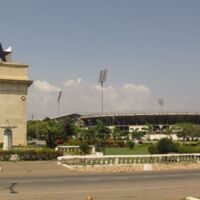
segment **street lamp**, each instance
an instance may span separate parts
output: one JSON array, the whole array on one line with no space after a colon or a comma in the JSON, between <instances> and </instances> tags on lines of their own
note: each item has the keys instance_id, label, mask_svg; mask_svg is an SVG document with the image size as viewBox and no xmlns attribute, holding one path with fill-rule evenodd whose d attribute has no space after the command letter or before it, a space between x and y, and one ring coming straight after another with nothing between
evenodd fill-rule
<instances>
[{"instance_id":1,"label":"street lamp","mask_svg":"<svg viewBox=\"0 0 200 200\"><path fill-rule=\"evenodd\" d=\"M105 70L101 70L100 73L99 78L99 82L101 85L101 112L103 115L103 87L105 80L106 82L107 76L107 69L103 69Z\"/></svg>"}]
</instances>

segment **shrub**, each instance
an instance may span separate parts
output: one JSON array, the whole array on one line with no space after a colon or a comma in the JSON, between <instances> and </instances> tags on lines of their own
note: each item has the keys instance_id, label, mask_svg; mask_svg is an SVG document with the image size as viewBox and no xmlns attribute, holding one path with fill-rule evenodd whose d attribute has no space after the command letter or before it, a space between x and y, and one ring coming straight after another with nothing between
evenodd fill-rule
<instances>
[{"instance_id":1,"label":"shrub","mask_svg":"<svg viewBox=\"0 0 200 200\"><path fill-rule=\"evenodd\" d=\"M125 147L125 144L123 140L120 140L115 143L120 147Z\"/></svg>"},{"instance_id":2,"label":"shrub","mask_svg":"<svg viewBox=\"0 0 200 200\"><path fill-rule=\"evenodd\" d=\"M153 144L149 146L148 150L150 154L158 154L158 152L157 145L155 144Z\"/></svg>"},{"instance_id":3,"label":"shrub","mask_svg":"<svg viewBox=\"0 0 200 200\"><path fill-rule=\"evenodd\" d=\"M149 153L154 154L160 154L175 153L179 152L179 145L173 142L171 139L167 138L163 138L161 139L157 142L157 143L153 145L153 144L150 146L148 150L149 150Z\"/></svg>"},{"instance_id":4,"label":"shrub","mask_svg":"<svg viewBox=\"0 0 200 200\"><path fill-rule=\"evenodd\" d=\"M130 149L133 149L135 147L135 143L132 141L128 141L127 144Z\"/></svg>"},{"instance_id":5,"label":"shrub","mask_svg":"<svg viewBox=\"0 0 200 200\"><path fill-rule=\"evenodd\" d=\"M26 149L22 149L24 150L18 150L4 151L0 151L0 161L8 161L12 159L13 155L14 155L19 158L20 161L24 161L39 160L54 160L58 157L63 155L63 153L59 151L55 151L50 149L42 149L36 150L32 149L28 150Z\"/></svg>"},{"instance_id":6,"label":"shrub","mask_svg":"<svg viewBox=\"0 0 200 200\"><path fill-rule=\"evenodd\" d=\"M80 145L81 143L81 141L79 139L75 138L73 139L71 139L71 145Z\"/></svg>"},{"instance_id":7,"label":"shrub","mask_svg":"<svg viewBox=\"0 0 200 200\"><path fill-rule=\"evenodd\" d=\"M139 142L138 140L138 144L143 144L143 141L141 139Z\"/></svg>"},{"instance_id":8,"label":"shrub","mask_svg":"<svg viewBox=\"0 0 200 200\"><path fill-rule=\"evenodd\" d=\"M108 141L107 139L104 145L104 147L125 147L126 145L124 141L123 140L119 140L115 141L117 140L108 139Z\"/></svg>"},{"instance_id":9,"label":"shrub","mask_svg":"<svg viewBox=\"0 0 200 200\"><path fill-rule=\"evenodd\" d=\"M164 154L169 153L175 153L179 151L179 148L177 144L172 141L172 139L167 138L163 138L159 140L157 144L157 147L158 153Z\"/></svg>"}]
</instances>

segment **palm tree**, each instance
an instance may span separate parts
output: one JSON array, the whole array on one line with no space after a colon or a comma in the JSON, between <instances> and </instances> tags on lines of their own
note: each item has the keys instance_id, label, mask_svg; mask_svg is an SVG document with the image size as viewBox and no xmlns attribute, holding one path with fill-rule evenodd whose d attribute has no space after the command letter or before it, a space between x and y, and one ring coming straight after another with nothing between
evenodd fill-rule
<instances>
[{"instance_id":1,"label":"palm tree","mask_svg":"<svg viewBox=\"0 0 200 200\"><path fill-rule=\"evenodd\" d=\"M146 124L146 127L142 129L146 132L147 136L147 139L150 144L150 139L151 141L150 136L152 133L153 135L153 125L151 124Z\"/></svg>"}]
</instances>

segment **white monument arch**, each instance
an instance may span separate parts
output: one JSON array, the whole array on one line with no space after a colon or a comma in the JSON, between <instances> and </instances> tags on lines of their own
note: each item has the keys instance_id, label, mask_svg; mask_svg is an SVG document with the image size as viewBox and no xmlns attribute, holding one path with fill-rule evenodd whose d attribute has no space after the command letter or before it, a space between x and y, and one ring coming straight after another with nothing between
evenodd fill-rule
<instances>
[{"instance_id":1,"label":"white monument arch","mask_svg":"<svg viewBox=\"0 0 200 200\"><path fill-rule=\"evenodd\" d=\"M32 83L34 81L29 80L28 75L28 64L13 63L11 57L12 53L10 48L4 51L0 43L0 127L5 128L0 130L0 143L7 139L15 145L26 145L27 119L27 94L28 88ZM11 129L4 127L6 121L9 121L9 125L16 128L12 130L13 133L10 141L9 133L8 133ZM8 131L6 132L3 131Z\"/></svg>"}]
</instances>

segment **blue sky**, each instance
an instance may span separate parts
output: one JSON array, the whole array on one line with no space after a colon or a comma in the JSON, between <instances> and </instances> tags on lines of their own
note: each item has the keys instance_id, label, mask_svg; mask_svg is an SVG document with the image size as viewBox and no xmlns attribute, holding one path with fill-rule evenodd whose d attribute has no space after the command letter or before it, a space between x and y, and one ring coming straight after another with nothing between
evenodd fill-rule
<instances>
[{"instance_id":1,"label":"blue sky","mask_svg":"<svg viewBox=\"0 0 200 200\"><path fill-rule=\"evenodd\" d=\"M150 92L142 99L143 105L140 98L133 104L119 109L120 112L137 111L158 111L156 100L161 97L165 99L165 111L200 111L199 79L200 69L200 0L194 0L109 0L28 0L6 1L0 0L1 6L0 18L1 30L1 41L4 47L12 46L14 53L14 61L30 64L29 72L30 78L36 81L41 80L35 85L42 89L38 84L44 83L50 87L55 87L63 90L73 97L79 98L79 89L76 94L69 93L69 90L63 88L63 83L70 80L82 79L82 85L87 84L84 89L93 87L97 84L99 69L108 68L108 80L105 87L113 86L115 93L120 92L124 85L129 84L136 87L119 97L114 102L108 98L107 105L107 111L118 111L117 107L109 109L112 105L121 99L128 102L140 95L134 90L143 85ZM84 105L77 107L83 102L77 102L77 106L67 100L67 94L62 103L63 114L74 112L97 112L98 104L91 106L89 100ZM47 98L45 102L47 108L41 114L39 110L30 109L30 113L43 116L50 104ZM35 88L31 88L29 93L38 94ZM56 110L52 110L48 115L54 115ZM91 93L83 99L91 99ZM30 106L35 106L30 97ZM127 96L133 92L134 96ZM56 88L52 91L56 93ZM52 94L52 98L57 94Z\"/></svg>"}]
</instances>

